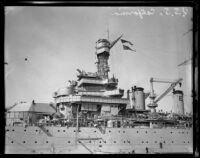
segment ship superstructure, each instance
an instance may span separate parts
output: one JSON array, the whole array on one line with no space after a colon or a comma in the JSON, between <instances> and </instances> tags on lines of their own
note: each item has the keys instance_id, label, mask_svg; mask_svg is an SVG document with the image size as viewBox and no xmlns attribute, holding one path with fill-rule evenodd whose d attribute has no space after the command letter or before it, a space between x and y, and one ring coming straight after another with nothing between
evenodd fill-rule
<instances>
[{"instance_id":1,"label":"ship superstructure","mask_svg":"<svg viewBox=\"0 0 200 158\"><path fill-rule=\"evenodd\" d=\"M24 152L33 153L120 153L183 153L185 152L190 153L193 151L192 146L192 117L184 115L183 92L174 89L176 85L181 83L182 79L178 79L173 81L168 81L158 80L154 78L150 78L151 92L146 94L143 87L132 86L127 92L127 98L124 97L124 90L118 87L118 80L114 75L110 77L109 74L110 69L108 63L111 48L120 40L122 35L112 42L106 39L99 39L96 43L96 60L97 72L87 72L83 70L77 69L77 80L70 80L68 86L59 89L52 94L55 101L55 106L56 111L53 115L45 116L45 118L38 117L31 125L27 123L23 126L11 124L6 126L6 151L12 153ZM173 90L174 106L172 113L156 112L157 103L167 94ZM162 94L156 98L153 87L153 82L160 82L171 83L170 87ZM145 100L148 96L151 101L148 105L149 109L145 109Z\"/></svg>"}]
</instances>

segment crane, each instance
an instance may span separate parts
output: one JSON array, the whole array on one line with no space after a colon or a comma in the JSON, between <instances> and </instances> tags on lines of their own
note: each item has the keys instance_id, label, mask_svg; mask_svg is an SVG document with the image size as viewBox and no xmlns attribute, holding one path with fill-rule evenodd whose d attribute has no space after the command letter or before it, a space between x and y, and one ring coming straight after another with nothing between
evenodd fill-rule
<instances>
[{"instance_id":1,"label":"crane","mask_svg":"<svg viewBox=\"0 0 200 158\"><path fill-rule=\"evenodd\" d=\"M150 98L150 102L147 106L152 110L150 111L155 111L155 109L158 105L157 106L158 101L159 101L166 95L179 83L179 84L181 88L181 83L183 79L181 78L174 80L159 79L157 78L150 78L150 82L151 90L149 97ZM153 82L164 83L171 83L170 87L165 90L158 98L156 98L156 94L154 92L153 86Z\"/></svg>"}]
</instances>

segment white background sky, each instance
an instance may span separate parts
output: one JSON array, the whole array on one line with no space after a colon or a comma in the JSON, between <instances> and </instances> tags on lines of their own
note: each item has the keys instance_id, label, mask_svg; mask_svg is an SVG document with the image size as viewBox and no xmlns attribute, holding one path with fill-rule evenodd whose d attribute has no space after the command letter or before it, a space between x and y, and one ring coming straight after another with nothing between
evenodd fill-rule
<instances>
[{"instance_id":1,"label":"white background sky","mask_svg":"<svg viewBox=\"0 0 200 158\"><path fill-rule=\"evenodd\" d=\"M5 24L5 60L9 65L5 65L6 103L7 107L18 101L30 101L34 99L37 102L48 102L53 101L52 93L59 88L67 85L68 80L76 79L76 70L77 68L90 72L96 72L96 65L94 64L95 54L95 42L100 38L107 38L106 28L109 26L109 36L111 41L115 39L123 33L123 39L129 40L134 44L133 49L136 49L136 53L123 50L120 41L111 49L111 55L109 61L111 71L110 76L114 73L119 80L119 87L126 90L134 85L143 87L147 93L150 89L149 78L153 77L167 79L172 79L183 78L183 86L176 88L184 91L185 112L191 112L192 108L191 97L191 64L178 67L178 64L191 57L192 51L192 32L183 34L192 28L192 8L179 7L177 11L175 7L168 7L169 11L168 13L164 7L132 7L128 8L112 7L6 7ZM171 93L160 101L158 109L170 111L172 107L172 98ZM154 83L155 92L159 95L170 85L168 84ZM144 15L140 17L135 14L142 10L153 12L152 15ZM23 60L27 57L28 61ZM148 98L145 103L148 103Z\"/></svg>"}]
</instances>

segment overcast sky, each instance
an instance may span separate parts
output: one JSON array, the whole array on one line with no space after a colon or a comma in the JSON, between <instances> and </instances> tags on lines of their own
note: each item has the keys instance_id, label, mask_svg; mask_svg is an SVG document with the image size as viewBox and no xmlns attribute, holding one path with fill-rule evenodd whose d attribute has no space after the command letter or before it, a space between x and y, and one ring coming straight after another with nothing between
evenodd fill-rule
<instances>
[{"instance_id":1,"label":"overcast sky","mask_svg":"<svg viewBox=\"0 0 200 158\"><path fill-rule=\"evenodd\" d=\"M119 87L126 90L134 85L143 87L145 92L150 91L149 78L153 77L165 79L172 79L183 78L183 86L176 88L184 91L185 99L185 109L188 113L192 110L191 97L191 63L180 67L176 66L192 56L192 32L185 33L192 28L192 12L191 8L181 7L177 9L173 7L145 7L132 7L128 8L114 7L6 7L5 22L5 62L9 62L5 67L6 101L6 106L9 106L18 101L30 101L34 99L37 102L53 102L52 93L62 87L66 86L69 80L76 80L76 70L77 68L90 72L96 72L95 57L95 42L100 38L107 38L107 28L109 28L109 40L114 40L123 33L123 39L131 41L136 52L124 51L119 41L111 50L111 55L109 59L110 70L110 77L113 73L119 80ZM172 97L170 92L169 95L162 99L159 103L158 109L170 111L172 107ZM165 89L169 87L169 84L154 83L155 91L159 96ZM141 17L142 10L144 14ZM148 98L145 103L148 103Z\"/></svg>"}]
</instances>

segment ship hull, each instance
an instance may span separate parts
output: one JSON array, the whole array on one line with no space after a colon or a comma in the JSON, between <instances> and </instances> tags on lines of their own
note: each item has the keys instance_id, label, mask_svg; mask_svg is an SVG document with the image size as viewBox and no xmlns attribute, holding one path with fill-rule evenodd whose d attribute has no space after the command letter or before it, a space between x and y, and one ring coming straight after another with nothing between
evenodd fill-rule
<instances>
[{"instance_id":1,"label":"ship hull","mask_svg":"<svg viewBox=\"0 0 200 158\"><path fill-rule=\"evenodd\" d=\"M21 126L6 126L6 140L5 151L6 153L25 154L53 154L51 153L60 154L75 154L79 153L84 154L97 153L95 154L124 153L131 153L135 154L140 153L146 154L147 153L193 153L193 135L192 128L179 129L175 128L162 128L158 129L152 128L106 128L105 131L102 131L97 128L91 127L80 127L77 138L76 135L76 127L52 127L48 126L42 127L31 126L26 128Z\"/></svg>"}]
</instances>

